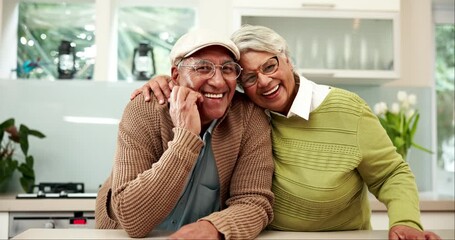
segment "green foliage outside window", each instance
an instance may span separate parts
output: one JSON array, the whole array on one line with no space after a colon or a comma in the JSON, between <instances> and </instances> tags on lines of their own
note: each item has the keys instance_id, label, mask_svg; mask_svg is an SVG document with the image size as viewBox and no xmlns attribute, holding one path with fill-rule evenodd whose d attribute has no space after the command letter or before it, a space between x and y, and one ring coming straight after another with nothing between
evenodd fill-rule
<instances>
[{"instance_id":1,"label":"green foliage outside window","mask_svg":"<svg viewBox=\"0 0 455 240\"><path fill-rule=\"evenodd\" d=\"M138 46L140 42L148 42L153 49L155 60L156 70L156 74L169 74L171 67L169 55L171 49L177 39L189 30L195 26L195 10L190 8L147 7L123 7L119 9L118 14L118 76L119 80L133 80L132 71L132 65L134 48Z\"/></svg>"},{"instance_id":2,"label":"green foliage outside window","mask_svg":"<svg viewBox=\"0 0 455 240\"><path fill-rule=\"evenodd\" d=\"M91 79L93 74L94 54L93 46L95 42L94 30L95 22L94 5L87 3L69 3L67 1L59 3L50 3L20 2L19 7L18 31L17 70L17 77L22 78L57 79L58 48L62 39L75 43L76 55L76 71L75 78L80 79Z\"/></svg>"},{"instance_id":3,"label":"green foliage outside window","mask_svg":"<svg viewBox=\"0 0 455 240\"><path fill-rule=\"evenodd\" d=\"M95 7L93 3L73 3L66 1L59 3L48 3L27 1L19 3L19 13L17 65L16 71L19 78L57 79L58 48L62 40L67 40L75 44L76 54L76 70L75 79L92 79L95 61ZM170 70L169 52L177 39L196 25L196 13L194 9L190 8L135 6L133 7L119 7L117 16L118 24L118 67L117 72L119 80L132 80L132 65L134 48L141 42L147 41L153 49L157 74L168 74Z\"/></svg>"},{"instance_id":4,"label":"green foliage outside window","mask_svg":"<svg viewBox=\"0 0 455 240\"><path fill-rule=\"evenodd\" d=\"M437 108L437 128L438 150L438 167L454 172L454 142L455 138L454 133L454 100L455 54L455 48L454 46L455 36L454 24L440 24L436 26L436 61L435 65L436 69L436 86Z\"/></svg>"}]
</instances>

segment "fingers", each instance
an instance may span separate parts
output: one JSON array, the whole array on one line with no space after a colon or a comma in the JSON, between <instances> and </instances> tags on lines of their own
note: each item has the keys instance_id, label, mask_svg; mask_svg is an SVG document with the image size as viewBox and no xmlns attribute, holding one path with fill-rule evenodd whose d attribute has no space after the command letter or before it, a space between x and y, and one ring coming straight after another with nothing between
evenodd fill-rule
<instances>
[{"instance_id":1,"label":"fingers","mask_svg":"<svg viewBox=\"0 0 455 240\"><path fill-rule=\"evenodd\" d=\"M157 81L159 86L160 86L161 90L167 100L170 96L170 94L172 87L168 84L172 82L170 77L168 76L162 75L157 77L160 77L155 80Z\"/></svg>"},{"instance_id":2,"label":"fingers","mask_svg":"<svg viewBox=\"0 0 455 240\"><path fill-rule=\"evenodd\" d=\"M185 104L188 106L192 106L192 105L203 101L203 97L200 93L190 89L186 87L182 87L176 86L170 94L169 100L174 103L176 103L180 105Z\"/></svg>"},{"instance_id":3,"label":"fingers","mask_svg":"<svg viewBox=\"0 0 455 240\"><path fill-rule=\"evenodd\" d=\"M143 85L143 86L139 88L134 90L132 94L130 96L130 100L132 100L141 93L142 93L146 102L150 101L151 98L150 93L150 89L149 84L151 83L149 82Z\"/></svg>"},{"instance_id":4,"label":"fingers","mask_svg":"<svg viewBox=\"0 0 455 240\"><path fill-rule=\"evenodd\" d=\"M186 102L191 103L196 105L197 103L201 102L202 97L200 93L193 91L192 91L187 95L186 100Z\"/></svg>"},{"instance_id":5,"label":"fingers","mask_svg":"<svg viewBox=\"0 0 455 240\"><path fill-rule=\"evenodd\" d=\"M428 231L424 231L425 239L428 240L441 240L442 238L436 234L432 232Z\"/></svg>"},{"instance_id":6,"label":"fingers","mask_svg":"<svg viewBox=\"0 0 455 240\"><path fill-rule=\"evenodd\" d=\"M389 231L389 239L392 240L415 240L419 239L420 240L424 239L429 240L441 240L441 239L438 235L433 232L429 231L423 231L423 232L417 229L410 227L402 225L397 225L392 227Z\"/></svg>"},{"instance_id":7,"label":"fingers","mask_svg":"<svg viewBox=\"0 0 455 240\"><path fill-rule=\"evenodd\" d=\"M400 240L400 238L397 233L393 231L389 231L388 238L390 240Z\"/></svg>"},{"instance_id":8,"label":"fingers","mask_svg":"<svg viewBox=\"0 0 455 240\"><path fill-rule=\"evenodd\" d=\"M132 100L143 91L141 89L143 88L138 88L137 90L136 88L130 96L130 100Z\"/></svg>"},{"instance_id":9,"label":"fingers","mask_svg":"<svg viewBox=\"0 0 455 240\"><path fill-rule=\"evenodd\" d=\"M159 104L163 104L167 102L165 101L170 98L170 95L172 87L167 83L171 80L169 76L163 75L159 75L149 81L149 85L151 90L155 96L158 100ZM148 95L151 92L147 92Z\"/></svg>"},{"instance_id":10,"label":"fingers","mask_svg":"<svg viewBox=\"0 0 455 240\"><path fill-rule=\"evenodd\" d=\"M201 93L197 92L186 87L175 86L172 91L169 101L170 102L170 106L169 110L173 124L176 127L184 128L192 132L197 135L201 132L201 122L197 105L198 100Z\"/></svg>"},{"instance_id":11,"label":"fingers","mask_svg":"<svg viewBox=\"0 0 455 240\"><path fill-rule=\"evenodd\" d=\"M174 85L172 82L170 77L166 75L159 75L151 79L141 87L137 89L136 88L130 96L130 100L133 100L138 94L142 93L146 102L150 101L152 92L156 97L158 100L159 104L165 104L166 100L170 98L171 89L172 89Z\"/></svg>"}]
</instances>

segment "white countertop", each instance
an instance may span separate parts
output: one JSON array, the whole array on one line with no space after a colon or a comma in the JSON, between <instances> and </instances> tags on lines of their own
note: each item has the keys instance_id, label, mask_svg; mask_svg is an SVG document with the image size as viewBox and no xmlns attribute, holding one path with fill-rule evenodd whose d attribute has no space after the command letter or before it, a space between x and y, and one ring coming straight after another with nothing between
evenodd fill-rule
<instances>
[{"instance_id":1,"label":"white countertop","mask_svg":"<svg viewBox=\"0 0 455 240\"><path fill-rule=\"evenodd\" d=\"M15 239L83 239L131 239L123 229L111 229L107 230L103 229L30 229L12 238ZM260 234L257 239L352 239L388 239L388 230L375 230L373 231L352 231L330 232L294 232L272 231L265 231ZM454 229L448 229L446 230L433 230L443 239L455 239ZM169 234L169 232L152 231L145 239L165 239Z\"/></svg>"},{"instance_id":2,"label":"white countertop","mask_svg":"<svg viewBox=\"0 0 455 240\"><path fill-rule=\"evenodd\" d=\"M15 195L0 195L0 212L26 212L49 211L94 211L96 199L92 198L87 199L69 198L47 198L25 199L16 199Z\"/></svg>"}]
</instances>

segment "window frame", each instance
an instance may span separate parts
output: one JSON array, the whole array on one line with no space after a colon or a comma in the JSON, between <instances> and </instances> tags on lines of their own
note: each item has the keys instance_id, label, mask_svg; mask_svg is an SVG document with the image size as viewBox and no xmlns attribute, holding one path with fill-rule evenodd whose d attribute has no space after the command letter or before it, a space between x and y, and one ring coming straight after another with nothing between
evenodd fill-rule
<instances>
[{"instance_id":1,"label":"window frame","mask_svg":"<svg viewBox=\"0 0 455 240\"><path fill-rule=\"evenodd\" d=\"M455 24L454 16L455 14L454 7L454 3L449 1L435 1L432 7L433 21L432 25L433 31L432 40L433 62L432 60L433 65L432 68L434 73L436 64L436 27L437 24ZM433 92L431 102L432 100L432 122L436 123L432 127L432 139L434 139L432 148L436 150L438 146L437 141L437 105L436 80L435 74L433 74L432 88ZM432 154L432 177L433 175L432 184L432 189L435 194L439 195L438 186L441 184L438 181L438 171L440 171L437 166L438 156L437 154ZM452 184L455 179L452 175ZM453 198L453 191L452 196Z\"/></svg>"}]
</instances>

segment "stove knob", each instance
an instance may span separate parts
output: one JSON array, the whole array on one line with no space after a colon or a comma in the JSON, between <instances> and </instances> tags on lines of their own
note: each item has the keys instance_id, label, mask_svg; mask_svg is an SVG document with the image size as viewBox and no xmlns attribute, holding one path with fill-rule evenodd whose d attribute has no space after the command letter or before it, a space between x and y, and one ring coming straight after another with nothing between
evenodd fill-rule
<instances>
[{"instance_id":1,"label":"stove knob","mask_svg":"<svg viewBox=\"0 0 455 240\"><path fill-rule=\"evenodd\" d=\"M44 228L50 229L54 229L55 228L55 224L52 220L51 222L47 222L44 224Z\"/></svg>"}]
</instances>

